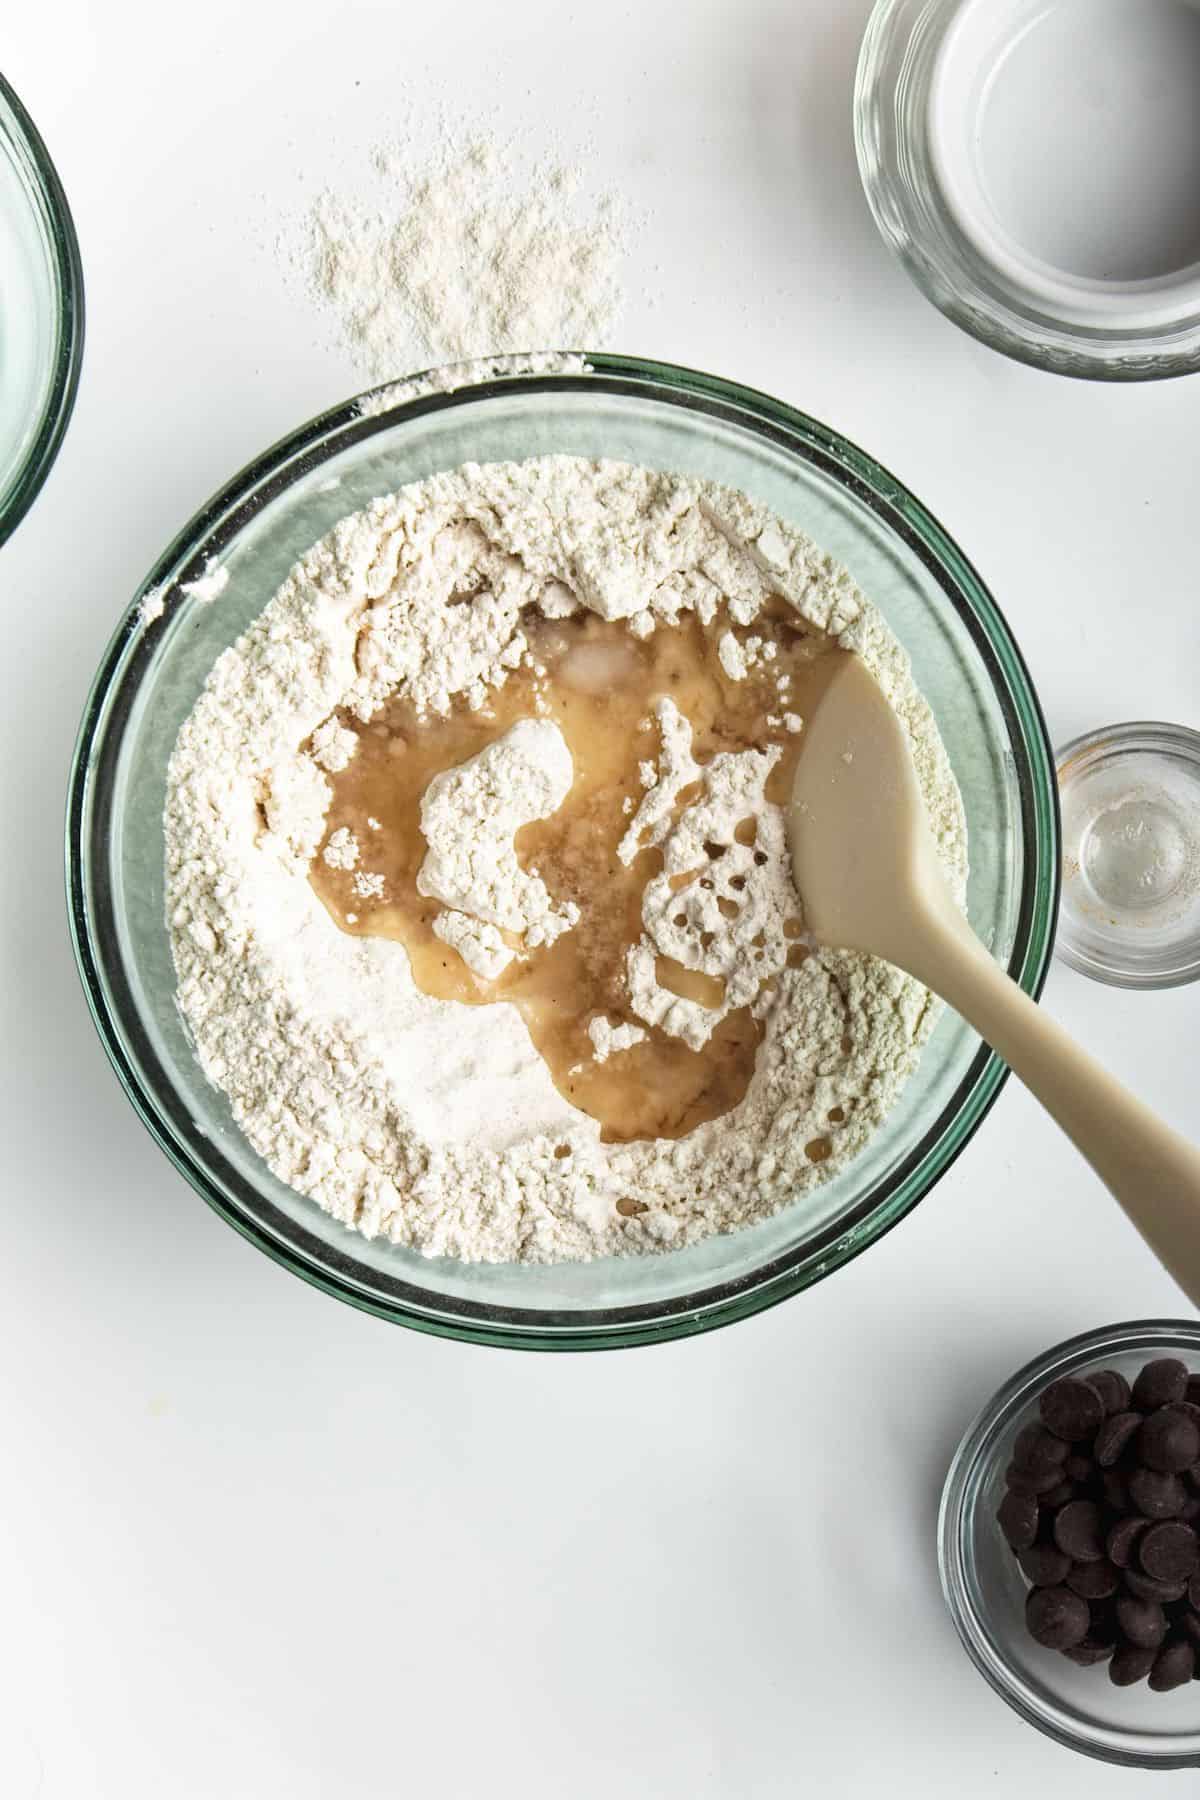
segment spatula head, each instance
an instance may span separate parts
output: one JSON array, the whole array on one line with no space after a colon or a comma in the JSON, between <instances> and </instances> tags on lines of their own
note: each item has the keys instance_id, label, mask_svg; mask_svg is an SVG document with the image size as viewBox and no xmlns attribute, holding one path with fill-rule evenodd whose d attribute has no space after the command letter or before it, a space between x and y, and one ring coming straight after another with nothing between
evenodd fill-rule
<instances>
[{"instance_id":1,"label":"spatula head","mask_svg":"<svg viewBox=\"0 0 1200 1800\"><path fill-rule=\"evenodd\" d=\"M945 888L905 728L861 658L848 654L805 728L787 819L795 878L809 932L824 945L872 952L904 965L903 949L911 919L934 903L941 911Z\"/></svg>"}]
</instances>

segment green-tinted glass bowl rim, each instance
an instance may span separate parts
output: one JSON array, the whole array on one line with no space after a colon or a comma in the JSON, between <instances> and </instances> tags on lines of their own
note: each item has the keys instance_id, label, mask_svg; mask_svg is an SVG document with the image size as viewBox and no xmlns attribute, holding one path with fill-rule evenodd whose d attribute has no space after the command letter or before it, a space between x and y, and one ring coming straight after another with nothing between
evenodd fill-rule
<instances>
[{"instance_id":1,"label":"green-tinted glass bowl rim","mask_svg":"<svg viewBox=\"0 0 1200 1800\"><path fill-rule=\"evenodd\" d=\"M450 1298L372 1271L373 1292L363 1292L354 1258L282 1218L257 1192L250 1194L258 1219L233 1207L170 1132L161 1100L147 1093L128 1058L99 973L112 930L92 924L93 906L107 897L102 858L93 879L85 828L97 779L96 754L118 755L120 738L107 746L105 732L115 692L134 661L143 667L157 626L141 627L133 604L112 638L88 697L71 770L66 827L67 889L72 940L90 1011L110 1059L134 1107L178 1169L219 1214L272 1258L327 1293L376 1315L430 1333L502 1347L575 1350L624 1347L674 1339L734 1322L798 1293L867 1248L910 1211L958 1156L994 1102L1008 1070L982 1045L954 1094L918 1144L875 1194L813 1238L744 1275L685 1297L615 1308L542 1311ZM1052 746L1028 670L1000 611L970 563L919 500L871 457L827 426L761 392L691 369L619 355L588 354L586 372L499 377L387 406L388 387L350 399L297 429L246 467L182 529L142 586L194 579L262 506L334 453L401 420L506 394L594 390L666 402L747 428L831 477L899 537L937 578L985 664L1014 746L1024 853L1024 878L1009 971L1035 998L1041 992L1051 957L1060 881L1060 831ZM132 1007L125 1028L148 1049ZM123 981L118 958L110 954L104 967ZM259 1223L275 1217L286 1243ZM230 1187L249 1191L231 1169Z\"/></svg>"},{"instance_id":2,"label":"green-tinted glass bowl rim","mask_svg":"<svg viewBox=\"0 0 1200 1800\"><path fill-rule=\"evenodd\" d=\"M57 277L58 305L54 367L39 427L11 489L0 510L0 546L5 542L32 505L55 460L74 407L81 369L85 327L85 309L82 265L74 223L61 181L39 132L11 86L0 73L0 121L9 128L30 169L43 201L49 246Z\"/></svg>"}]
</instances>

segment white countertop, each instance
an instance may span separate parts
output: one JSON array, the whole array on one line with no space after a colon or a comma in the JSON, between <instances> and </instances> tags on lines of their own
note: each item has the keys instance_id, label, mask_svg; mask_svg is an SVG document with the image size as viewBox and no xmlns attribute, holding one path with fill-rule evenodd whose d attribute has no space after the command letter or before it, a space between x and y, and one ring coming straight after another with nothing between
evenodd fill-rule
<instances>
[{"instance_id":1,"label":"white countertop","mask_svg":"<svg viewBox=\"0 0 1200 1800\"><path fill-rule=\"evenodd\" d=\"M1159 1794L1156 1780L1087 1763L1036 1735L995 1699L959 1650L936 1584L932 1526L944 1465L969 1415L1013 1368L1052 1341L1108 1320L1188 1310L1076 1155L1014 1084L951 1172L899 1230L816 1290L746 1324L653 1351L561 1358L499 1354L419 1337L338 1306L252 1251L172 1171L123 1098L90 1025L67 944L59 846L68 755L88 683L114 622L166 541L235 469L286 430L363 383L279 280L269 247L274 219L355 162L416 97L592 146L589 181L617 186L650 215L626 266L632 300L619 347L717 371L790 400L870 448L944 520L992 586L1029 660L1056 739L1130 716L1200 723L1198 380L1119 390L1068 383L1007 362L961 335L919 296L879 242L859 189L850 132L851 75L868 0L517 0L434 5L215 0L182 13L136 0L63 0L6 18L3 68L45 134L75 210L88 286L88 339L77 413L48 485L0 559L4 613L2 746L5 1245L0 1270L4 1500L0 1507L0 1791L7 1800L373 1800L401 1792L555 1800L896 1796ZM1196 1127L1200 988L1148 996L1106 990L1056 966L1045 1004L1178 1125Z\"/></svg>"}]
</instances>

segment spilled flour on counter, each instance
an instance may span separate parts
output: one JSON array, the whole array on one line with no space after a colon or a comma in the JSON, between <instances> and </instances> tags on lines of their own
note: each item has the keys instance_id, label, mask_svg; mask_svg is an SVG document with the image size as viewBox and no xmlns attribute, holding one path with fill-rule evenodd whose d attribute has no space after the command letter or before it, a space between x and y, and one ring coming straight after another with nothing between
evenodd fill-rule
<instances>
[{"instance_id":1,"label":"spilled flour on counter","mask_svg":"<svg viewBox=\"0 0 1200 1800\"><path fill-rule=\"evenodd\" d=\"M405 489L340 522L297 566L258 620L219 658L170 758L165 819L168 913L181 1009L206 1076L227 1094L237 1123L273 1172L347 1225L435 1256L545 1262L671 1249L776 1213L846 1166L879 1126L913 1069L936 1015L920 985L875 959L809 945L788 862L779 789L804 737L790 703L829 658L855 649L869 663L907 729L943 861L959 895L966 888L963 805L934 724L897 642L846 573L801 535L739 492L627 465L560 457L456 470Z\"/></svg>"},{"instance_id":2,"label":"spilled flour on counter","mask_svg":"<svg viewBox=\"0 0 1200 1800\"><path fill-rule=\"evenodd\" d=\"M281 239L279 254L296 270L361 370L378 379L401 376L430 364L461 365L476 359L549 351L560 345L598 349L608 343L625 301L620 275L624 236L623 209L615 194L586 195L582 170L547 157L529 163L491 136L479 134L462 143L447 134L421 164L409 154L376 150L373 173L355 194L326 190L313 202L302 229ZM440 388L462 385L451 376Z\"/></svg>"}]
</instances>

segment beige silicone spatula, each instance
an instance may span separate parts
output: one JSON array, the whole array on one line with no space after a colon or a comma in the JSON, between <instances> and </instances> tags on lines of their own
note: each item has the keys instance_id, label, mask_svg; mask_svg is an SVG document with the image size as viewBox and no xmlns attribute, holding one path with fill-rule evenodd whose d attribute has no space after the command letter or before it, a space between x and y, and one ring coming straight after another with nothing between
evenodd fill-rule
<instances>
[{"instance_id":1,"label":"beige silicone spatula","mask_svg":"<svg viewBox=\"0 0 1200 1800\"><path fill-rule=\"evenodd\" d=\"M1009 1064L1072 1139L1189 1298L1200 1306L1200 1152L1168 1127L1097 1064L1004 973L970 929L950 894L940 866L903 726L860 658L847 656L806 727L787 817L794 871L809 930L820 944L873 953L907 971L953 1006Z\"/></svg>"}]
</instances>

